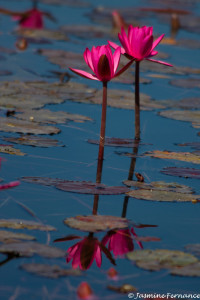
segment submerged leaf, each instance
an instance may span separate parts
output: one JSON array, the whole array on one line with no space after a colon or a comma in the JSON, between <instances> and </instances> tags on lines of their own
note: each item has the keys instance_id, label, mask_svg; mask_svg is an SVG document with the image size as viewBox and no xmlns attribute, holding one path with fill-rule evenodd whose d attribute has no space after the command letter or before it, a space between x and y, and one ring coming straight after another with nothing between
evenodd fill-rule
<instances>
[{"instance_id":1,"label":"submerged leaf","mask_svg":"<svg viewBox=\"0 0 200 300\"><path fill-rule=\"evenodd\" d=\"M51 265L34 263L30 263L28 264L24 264L20 266L20 268L26 271L34 274L40 276L49 278L53 278L53 279L61 277L74 276L79 276L82 274L80 270L74 269L64 269L60 267L57 265Z\"/></svg>"},{"instance_id":2,"label":"submerged leaf","mask_svg":"<svg viewBox=\"0 0 200 300\"><path fill-rule=\"evenodd\" d=\"M45 225L37 222L20 219L0 219L0 227L4 228L21 229L37 230L46 231L54 231L57 229L49 225Z\"/></svg>"},{"instance_id":3,"label":"submerged leaf","mask_svg":"<svg viewBox=\"0 0 200 300\"><path fill-rule=\"evenodd\" d=\"M163 269L172 269L176 267L179 268L186 266L191 265L198 263L198 259L194 256L190 254L181 251L173 250L167 250L163 249L151 250L145 249L147 250L138 250L131 252L128 253L127 256L128 259L135 262L137 266L143 269L153 271L157 271Z\"/></svg>"},{"instance_id":4,"label":"submerged leaf","mask_svg":"<svg viewBox=\"0 0 200 300\"><path fill-rule=\"evenodd\" d=\"M167 175L177 176L187 178L191 178L200 179L200 170L191 168L172 167L165 167L161 172Z\"/></svg>"},{"instance_id":5,"label":"submerged leaf","mask_svg":"<svg viewBox=\"0 0 200 300\"><path fill-rule=\"evenodd\" d=\"M169 191L155 190L150 190L141 189L137 190L133 190L126 193L129 196L138 199L154 201L169 202L192 202L197 203L195 202L200 202L200 195L187 194Z\"/></svg>"},{"instance_id":6,"label":"submerged leaf","mask_svg":"<svg viewBox=\"0 0 200 300\"><path fill-rule=\"evenodd\" d=\"M12 243L0 245L0 253L9 254L13 254L17 256L23 257L31 257L36 254L43 257L52 258L63 258L65 255L65 251L58 248L35 242L18 242L16 243Z\"/></svg>"},{"instance_id":7,"label":"submerged leaf","mask_svg":"<svg viewBox=\"0 0 200 300\"><path fill-rule=\"evenodd\" d=\"M72 228L78 229L82 231L94 232L110 230L126 228L128 227L128 221L127 219L113 216L94 215L91 215L87 216L78 216L65 219L64 222L66 225Z\"/></svg>"},{"instance_id":8,"label":"submerged leaf","mask_svg":"<svg viewBox=\"0 0 200 300\"><path fill-rule=\"evenodd\" d=\"M192 163L196 164L200 164L200 156L198 155L193 154L189 152L180 152L162 151L156 150L154 151L145 153L144 155L147 156L163 159L171 159L183 161Z\"/></svg>"}]
</instances>

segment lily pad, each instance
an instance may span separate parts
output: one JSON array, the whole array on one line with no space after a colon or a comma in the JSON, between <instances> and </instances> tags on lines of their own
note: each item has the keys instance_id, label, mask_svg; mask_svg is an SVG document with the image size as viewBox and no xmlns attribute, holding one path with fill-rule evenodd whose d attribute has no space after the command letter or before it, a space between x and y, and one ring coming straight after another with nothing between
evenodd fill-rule
<instances>
[{"instance_id":1,"label":"lily pad","mask_svg":"<svg viewBox=\"0 0 200 300\"><path fill-rule=\"evenodd\" d=\"M27 121L29 121L41 123L56 124L65 123L68 121L72 121L81 123L85 121L91 121L91 119L87 117L81 115L68 113L63 111L51 111L47 109L41 109L39 110L25 110L21 113L16 115L17 118L20 119Z\"/></svg>"},{"instance_id":2,"label":"lily pad","mask_svg":"<svg viewBox=\"0 0 200 300\"><path fill-rule=\"evenodd\" d=\"M54 231L57 229L49 225L45 225L37 222L20 219L0 219L0 228L4 228L21 229L37 230L44 231Z\"/></svg>"},{"instance_id":3,"label":"lily pad","mask_svg":"<svg viewBox=\"0 0 200 300\"><path fill-rule=\"evenodd\" d=\"M185 248L187 251L192 253L199 257L200 257L200 244L188 244L190 245L186 245Z\"/></svg>"},{"instance_id":4,"label":"lily pad","mask_svg":"<svg viewBox=\"0 0 200 300\"><path fill-rule=\"evenodd\" d=\"M4 137L3 139L8 142L24 145L27 145L35 147L51 147L62 146L59 142L58 140L48 138L37 136L25 135L21 135L23 136L16 138L18 137Z\"/></svg>"},{"instance_id":5,"label":"lily pad","mask_svg":"<svg viewBox=\"0 0 200 300\"><path fill-rule=\"evenodd\" d=\"M145 153L144 155L147 156L163 159L171 159L183 161L192 163L196 164L200 164L200 156L198 155L193 154L189 152L180 152L162 151L156 150L154 151Z\"/></svg>"},{"instance_id":6,"label":"lily pad","mask_svg":"<svg viewBox=\"0 0 200 300\"><path fill-rule=\"evenodd\" d=\"M184 121L189 122L191 122L194 127L197 126L197 127L200 126L200 110L188 111L190 110L182 110L178 111L172 110L168 110L160 112L159 111L159 115L164 117L176 120Z\"/></svg>"},{"instance_id":7,"label":"lily pad","mask_svg":"<svg viewBox=\"0 0 200 300\"><path fill-rule=\"evenodd\" d=\"M47 40L66 41L68 40L68 39L67 35L63 32L59 30L59 31L47 29L33 29L21 28L16 31L16 33L21 37L25 38L29 38L38 40L42 39Z\"/></svg>"},{"instance_id":8,"label":"lily pad","mask_svg":"<svg viewBox=\"0 0 200 300\"><path fill-rule=\"evenodd\" d=\"M133 190L126 193L129 196L138 199L154 201L167 202L194 202L192 203L200 202L200 195L187 194L169 191L155 190L150 190L140 189L138 190Z\"/></svg>"},{"instance_id":9,"label":"lily pad","mask_svg":"<svg viewBox=\"0 0 200 300\"><path fill-rule=\"evenodd\" d=\"M63 5L72 6L85 7L89 5L87 1L75 0L42 0L40 1L46 4L53 5Z\"/></svg>"},{"instance_id":10,"label":"lily pad","mask_svg":"<svg viewBox=\"0 0 200 300\"><path fill-rule=\"evenodd\" d=\"M60 277L75 276L79 276L82 274L80 270L76 269L64 269L56 265L40 264L36 263L30 263L28 264L24 264L20 266L21 269L33 274L44 277L55 279Z\"/></svg>"},{"instance_id":11,"label":"lily pad","mask_svg":"<svg viewBox=\"0 0 200 300\"><path fill-rule=\"evenodd\" d=\"M127 228L128 226L128 221L127 219L113 216L97 215L90 215L88 216L79 216L68 218L64 220L64 224L72 228L77 229L83 231L92 232L105 231L110 230Z\"/></svg>"},{"instance_id":12,"label":"lily pad","mask_svg":"<svg viewBox=\"0 0 200 300\"><path fill-rule=\"evenodd\" d=\"M131 252L128 253L127 256L128 259L135 262L137 266L143 269L153 271L157 271L163 269L172 269L176 267L179 268L186 266L191 265L198 262L198 259L194 256L188 253L182 252L183 251L161 249L153 250L145 249L147 250L138 250Z\"/></svg>"},{"instance_id":13,"label":"lily pad","mask_svg":"<svg viewBox=\"0 0 200 300\"><path fill-rule=\"evenodd\" d=\"M5 243L10 242L8 243L21 240L35 240L35 237L34 237L30 235L20 233L16 233L9 231L0 230L0 242L1 242Z\"/></svg>"},{"instance_id":14,"label":"lily pad","mask_svg":"<svg viewBox=\"0 0 200 300\"><path fill-rule=\"evenodd\" d=\"M0 145L0 152L3 153L9 154L13 155L24 156L27 154L20 151L20 150L15 148L11 145Z\"/></svg>"},{"instance_id":15,"label":"lily pad","mask_svg":"<svg viewBox=\"0 0 200 300\"><path fill-rule=\"evenodd\" d=\"M178 144L178 146L184 146L182 147L187 146L188 146L196 150L200 150L200 142L192 142L188 143Z\"/></svg>"},{"instance_id":16,"label":"lily pad","mask_svg":"<svg viewBox=\"0 0 200 300\"><path fill-rule=\"evenodd\" d=\"M129 139L113 138L105 138L105 144L104 144L105 146L120 147L126 147L130 148L137 147L142 144L138 142L133 139ZM98 145L99 144L99 140L95 140L89 139L88 142L89 143Z\"/></svg>"},{"instance_id":17,"label":"lily pad","mask_svg":"<svg viewBox=\"0 0 200 300\"><path fill-rule=\"evenodd\" d=\"M65 251L55 247L53 247L35 242L19 242L15 243L12 243L0 245L0 253L7 254L13 254L17 256L24 257L31 257L36 254L43 257L50 258L63 258L65 255Z\"/></svg>"},{"instance_id":18,"label":"lily pad","mask_svg":"<svg viewBox=\"0 0 200 300\"><path fill-rule=\"evenodd\" d=\"M138 290L135 287L129 284L124 284L121 286L117 286L109 285L106 287L110 290L115 291L119 293L125 294L133 292L135 292Z\"/></svg>"},{"instance_id":19,"label":"lily pad","mask_svg":"<svg viewBox=\"0 0 200 300\"><path fill-rule=\"evenodd\" d=\"M170 271L171 274L174 275L181 276L196 277L200 277L200 262L199 262L197 263L196 263L182 267L172 268Z\"/></svg>"},{"instance_id":20,"label":"lily pad","mask_svg":"<svg viewBox=\"0 0 200 300\"><path fill-rule=\"evenodd\" d=\"M182 75L196 74L200 74L200 69L196 68L186 67L177 66L173 66L173 68L160 64L156 63L152 63L151 61L143 61L141 64L141 71L144 72L155 72L167 74ZM178 79L170 82L172 85L172 82L180 80Z\"/></svg>"},{"instance_id":21,"label":"lily pad","mask_svg":"<svg viewBox=\"0 0 200 300\"><path fill-rule=\"evenodd\" d=\"M172 81L170 81L170 84L178 87L185 88L200 88L200 82L199 78L189 78L185 79L184 78L180 79L176 79Z\"/></svg>"},{"instance_id":22,"label":"lily pad","mask_svg":"<svg viewBox=\"0 0 200 300\"><path fill-rule=\"evenodd\" d=\"M149 183L140 182L138 181L126 180L122 182L129 187L133 186L139 189L152 190L175 192L187 194L192 194L193 192L192 188L189 187L185 185L179 184L175 182L171 182L169 183L162 181L153 182Z\"/></svg>"},{"instance_id":23,"label":"lily pad","mask_svg":"<svg viewBox=\"0 0 200 300\"><path fill-rule=\"evenodd\" d=\"M161 172L167 175L177 176L187 178L191 178L200 179L200 170L191 168L169 167L165 167Z\"/></svg>"},{"instance_id":24,"label":"lily pad","mask_svg":"<svg viewBox=\"0 0 200 300\"><path fill-rule=\"evenodd\" d=\"M32 122L25 121L23 120L19 120L11 118L1 118L0 127L0 131L9 132L23 133L36 134L58 134L60 131L61 130L57 128L52 126L42 126L36 123Z\"/></svg>"},{"instance_id":25,"label":"lily pad","mask_svg":"<svg viewBox=\"0 0 200 300\"><path fill-rule=\"evenodd\" d=\"M117 195L126 193L129 189L125 187L121 186L107 186L103 184L91 182L89 181L72 181L61 179L56 179L45 177L23 177L22 180L26 182L33 183L35 183L50 186L54 186L59 189L65 191L78 193L89 194L113 195Z\"/></svg>"}]
</instances>

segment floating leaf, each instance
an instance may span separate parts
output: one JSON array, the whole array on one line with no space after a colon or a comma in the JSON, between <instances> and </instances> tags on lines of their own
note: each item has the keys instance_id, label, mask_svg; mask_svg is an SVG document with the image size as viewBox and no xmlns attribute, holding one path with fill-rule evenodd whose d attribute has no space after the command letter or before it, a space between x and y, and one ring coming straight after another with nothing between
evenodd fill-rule
<instances>
[{"instance_id":1,"label":"floating leaf","mask_svg":"<svg viewBox=\"0 0 200 300\"><path fill-rule=\"evenodd\" d=\"M176 267L178 268L194 264L198 262L198 259L194 256L190 254L181 251L173 250L167 250L163 249L151 250L147 249L145 250L138 250L131 252L128 253L127 256L128 259L135 262L137 266L146 270L155 271L157 271L163 269L172 269Z\"/></svg>"},{"instance_id":2,"label":"floating leaf","mask_svg":"<svg viewBox=\"0 0 200 300\"><path fill-rule=\"evenodd\" d=\"M23 156L27 154L20 151L20 150L15 148L11 145L0 145L0 152L3 153L14 155Z\"/></svg>"},{"instance_id":3,"label":"floating leaf","mask_svg":"<svg viewBox=\"0 0 200 300\"><path fill-rule=\"evenodd\" d=\"M200 262L199 262L197 263L196 263L182 267L172 268L170 271L171 274L174 275L183 276L196 277L200 277Z\"/></svg>"},{"instance_id":4,"label":"floating leaf","mask_svg":"<svg viewBox=\"0 0 200 300\"><path fill-rule=\"evenodd\" d=\"M55 5L65 5L70 6L85 7L89 5L87 1L75 0L43 0L40 2L46 3L44 4Z\"/></svg>"},{"instance_id":5,"label":"floating leaf","mask_svg":"<svg viewBox=\"0 0 200 300\"><path fill-rule=\"evenodd\" d=\"M1 118L0 127L0 131L9 132L23 133L38 134L56 134L60 132L60 129L57 128L52 126L42 126L36 123L27 121L14 119L8 118Z\"/></svg>"},{"instance_id":6,"label":"floating leaf","mask_svg":"<svg viewBox=\"0 0 200 300\"><path fill-rule=\"evenodd\" d=\"M53 247L35 242L19 242L15 243L12 243L0 245L0 253L9 254L13 254L17 256L26 257L31 257L36 254L43 257L52 258L63 258L65 255L65 251L55 247Z\"/></svg>"},{"instance_id":7,"label":"floating leaf","mask_svg":"<svg viewBox=\"0 0 200 300\"><path fill-rule=\"evenodd\" d=\"M64 223L70 227L73 228L83 231L93 232L110 230L126 228L128 227L128 221L127 219L113 216L94 215L91 215L87 216L79 216L68 218L64 220Z\"/></svg>"},{"instance_id":8,"label":"floating leaf","mask_svg":"<svg viewBox=\"0 0 200 300\"><path fill-rule=\"evenodd\" d=\"M113 36L111 28L104 26L98 26L94 24L92 25L82 24L80 25L75 24L71 25L65 25L60 28L62 32L65 32L67 36L68 35L75 36L82 39L87 39L102 38L111 37Z\"/></svg>"},{"instance_id":9,"label":"floating leaf","mask_svg":"<svg viewBox=\"0 0 200 300\"><path fill-rule=\"evenodd\" d=\"M37 230L46 231L54 231L57 229L49 225L45 225L37 222L20 219L0 219L0 227L4 228L21 229Z\"/></svg>"},{"instance_id":10,"label":"floating leaf","mask_svg":"<svg viewBox=\"0 0 200 300\"><path fill-rule=\"evenodd\" d=\"M20 37L26 38L30 39L28 38L39 40L43 39L46 40L52 40L63 41L67 41L68 39L67 35L63 32L59 30L59 31L52 30L48 29L33 29L21 28L16 31L16 33L21 36Z\"/></svg>"},{"instance_id":11,"label":"floating leaf","mask_svg":"<svg viewBox=\"0 0 200 300\"><path fill-rule=\"evenodd\" d=\"M23 177L22 180L26 182L33 183L35 183L50 186L54 186L59 189L65 191L71 192L88 194L115 195L122 194L126 193L129 189L122 186L107 186L103 184L91 182L89 181L72 181L61 179L56 179L45 177Z\"/></svg>"},{"instance_id":12,"label":"floating leaf","mask_svg":"<svg viewBox=\"0 0 200 300\"><path fill-rule=\"evenodd\" d=\"M155 64L157 63L152 64L152 62L145 60L147 61L143 61L141 65L141 71L144 72L155 72L167 74L183 75L194 74L200 74L200 69L196 68L187 67L173 66L173 68L166 67L165 65L159 64ZM178 82L179 79L169 82L172 84L175 82ZM187 78L186 81L188 80Z\"/></svg>"},{"instance_id":13,"label":"floating leaf","mask_svg":"<svg viewBox=\"0 0 200 300\"><path fill-rule=\"evenodd\" d=\"M139 189L152 190L165 191L169 192L167 191L182 193L191 193L192 195L193 191L192 188L189 187L185 185L179 184L175 182L171 182L169 183L162 181L153 182L149 183L140 182L138 181L126 180L122 182L129 187L133 186Z\"/></svg>"},{"instance_id":14,"label":"floating leaf","mask_svg":"<svg viewBox=\"0 0 200 300\"><path fill-rule=\"evenodd\" d=\"M187 178L191 178L200 179L200 170L191 168L188 168L166 167L161 172L167 175L177 176Z\"/></svg>"},{"instance_id":15,"label":"floating leaf","mask_svg":"<svg viewBox=\"0 0 200 300\"><path fill-rule=\"evenodd\" d=\"M115 291L119 293L125 294L133 292L135 292L138 290L135 287L129 284L124 284L121 286L117 286L109 285L106 287L110 290Z\"/></svg>"},{"instance_id":16,"label":"floating leaf","mask_svg":"<svg viewBox=\"0 0 200 300\"><path fill-rule=\"evenodd\" d=\"M81 122L79 123L86 121L91 121L91 119L87 117L81 115L68 113L63 111L51 111L47 109L42 109L38 110L24 110L23 113L18 114L15 116L19 119L23 119L21 120L36 122L41 123L56 124L65 123L68 121Z\"/></svg>"},{"instance_id":17,"label":"floating leaf","mask_svg":"<svg viewBox=\"0 0 200 300\"><path fill-rule=\"evenodd\" d=\"M49 278L53 278L53 279L61 277L74 276L79 276L82 274L80 270L76 269L65 269L61 268L57 265L40 264L36 263L32 263L28 264L24 264L20 266L21 269L39 276L41 276Z\"/></svg>"},{"instance_id":18,"label":"floating leaf","mask_svg":"<svg viewBox=\"0 0 200 300\"><path fill-rule=\"evenodd\" d=\"M186 78L188 79L181 78L183 79L178 79L171 81L170 80L170 84L178 87L185 88L200 88L200 80L197 78Z\"/></svg>"},{"instance_id":19,"label":"floating leaf","mask_svg":"<svg viewBox=\"0 0 200 300\"><path fill-rule=\"evenodd\" d=\"M154 201L169 202L193 202L195 203L200 201L200 195L187 194L168 191L156 190L150 190L140 189L138 190L133 190L126 193L129 196L138 199Z\"/></svg>"},{"instance_id":20,"label":"floating leaf","mask_svg":"<svg viewBox=\"0 0 200 300\"><path fill-rule=\"evenodd\" d=\"M137 147L140 145L145 145L143 144L138 142L133 139L128 139L112 138L105 138L105 144L104 144L105 146L120 147L126 147L130 148ZM89 143L98 145L99 144L99 140L95 140L89 139L88 142Z\"/></svg>"},{"instance_id":21,"label":"floating leaf","mask_svg":"<svg viewBox=\"0 0 200 300\"><path fill-rule=\"evenodd\" d=\"M162 151L156 150L154 151L145 153L144 155L147 156L163 159L171 159L183 161L192 163L196 164L200 164L200 156L198 155L193 154L188 152L180 152Z\"/></svg>"},{"instance_id":22,"label":"floating leaf","mask_svg":"<svg viewBox=\"0 0 200 300\"><path fill-rule=\"evenodd\" d=\"M200 126L200 110L191 111L185 110L177 111L171 110L167 110L165 111L159 112L159 115L164 117L176 120L191 122L193 126Z\"/></svg>"},{"instance_id":23,"label":"floating leaf","mask_svg":"<svg viewBox=\"0 0 200 300\"><path fill-rule=\"evenodd\" d=\"M177 107L185 109L200 109L200 99L195 97L190 97L192 98L186 98L182 99L179 101L175 103L175 107Z\"/></svg>"},{"instance_id":24,"label":"floating leaf","mask_svg":"<svg viewBox=\"0 0 200 300\"><path fill-rule=\"evenodd\" d=\"M16 233L9 231L0 230L0 242L1 242L5 243L10 242L8 243L13 242L17 240L35 240L35 237L34 237L30 235L20 233Z\"/></svg>"},{"instance_id":25,"label":"floating leaf","mask_svg":"<svg viewBox=\"0 0 200 300\"><path fill-rule=\"evenodd\" d=\"M23 145L35 146L36 147L51 147L62 146L59 142L58 140L48 138L37 136L25 135L21 135L23 136L16 138L18 137L4 137L3 139L8 142L15 143Z\"/></svg>"}]
</instances>

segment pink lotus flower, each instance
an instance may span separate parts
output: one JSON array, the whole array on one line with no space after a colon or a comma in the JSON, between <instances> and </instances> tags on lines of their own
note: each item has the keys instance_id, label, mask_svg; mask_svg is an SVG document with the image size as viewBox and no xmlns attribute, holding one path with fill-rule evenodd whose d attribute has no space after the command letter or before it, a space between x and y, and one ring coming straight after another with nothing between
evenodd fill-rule
<instances>
[{"instance_id":1,"label":"pink lotus flower","mask_svg":"<svg viewBox=\"0 0 200 300\"><path fill-rule=\"evenodd\" d=\"M145 59L151 61L155 62L169 66L173 66L172 65L162 61L152 59L151 56L152 57L158 54L158 53L159 52L154 50L156 46L160 43L164 36L164 34L163 34L154 41L153 40L153 27L149 27L145 26L141 27L134 27L131 25L129 25L128 30L128 36L126 33L123 27L122 26L121 33L122 34L118 34L119 39L123 47L121 47L121 53L128 57L128 58L133 59L133 57L136 61L140 61ZM118 45L110 41L107 42L115 49L119 47Z\"/></svg>"},{"instance_id":2,"label":"pink lotus flower","mask_svg":"<svg viewBox=\"0 0 200 300\"><path fill-rule=\"evenodd\" d=\"M119 64L121 53L121 47L117 46L113 55L109 45L102 45L104 46L99 46L95 47L93 46L91 52L87 47L84 53L84 58L87 64L90 68L94 74L91 74L85 71L76 69L70 68L70 70L77 74L81 76L92 80L96 80L104 82L107 82L114 78L118 76L127 69L132 62L133 61L130 62L119 71L116 73Z\"/></svg>"},{"instance_id":3,"label":"pink lotus flower","mask_svg":"<svg viewBox=\"0 0 200 300\"><path fill-rule=\"evenodd\" d=\"M32 9L27 11L22 14L17 15L17 13L16 12L16 16L13 17L14 20L18 21L21 28L41 29L44 27L43 18L43 12L37 9L38 8L34 8Z\"/></svg>"},{"instance_id":4,"label":"pink lotus flower","mask_svg":"<svg viewBox=\"0 0 200 300\"><path fill-rule=\"evenodd\" d=\"M137 236L132 227L131 230L127 229L122 229L108 232L106 236L103 238L102 243L102 244L106 245L108 242L108 249L109 251L113 251L114 256L122 256L128 252L130 252L134 250L133 238L132 238L131 234L134 234L132 235ZM139 241L138 243L141 249L142 248L144 247L142 245Z\"/></svg>"}]
</instances>

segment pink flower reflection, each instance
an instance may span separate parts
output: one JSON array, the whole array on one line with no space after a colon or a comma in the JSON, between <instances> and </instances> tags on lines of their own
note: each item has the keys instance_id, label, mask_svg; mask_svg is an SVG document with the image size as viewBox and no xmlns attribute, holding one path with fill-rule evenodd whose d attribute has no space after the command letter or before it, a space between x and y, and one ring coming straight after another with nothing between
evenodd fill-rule
<instances>
[{"instance_id":1,"label":"pink flower reflection","mask_svg":"<svg viewBox=\"0 0 200 300\"><path fill-rule=\"evenodd\" d=\"M109 251L113 251L113 253L115 257L119 256L123 256L125 254L134 250L133 237L133 236L136 237L137 236L133 228L130 229L122 229L114 231L109 231L102 241L102 244L106 245L108 242L108 249ZM143 249L142 243L137 241L137 242L141 249L142 247Z\"/></svg>"},{"instance_id":2,"label":"pink flower reflection","mask_svg":"<svg viewBox=\"0 0 200 300\"><path fill-rule=\"evenodd\" d=\"M4 184L0 184L0 190L2 190L12 188L19 185L20 183L20 181L14 181ZM4 159L0 158L0 167L1 165L1 161Z\"/></svg>"},{"instance_id":3,"label":"pink flower reflection","mask_svg":"<svg viewBox=\"0 0 200 300\"><path fill-rule=\"evenodd\" d=\"M34 8L32 9L27 11L22 14L14 16L13 19L19 22L20 27L23 28L37 29L41 29L44 27L43 18L43 12L37 9L38 8Z\"/></svg>"}]
</instances>

